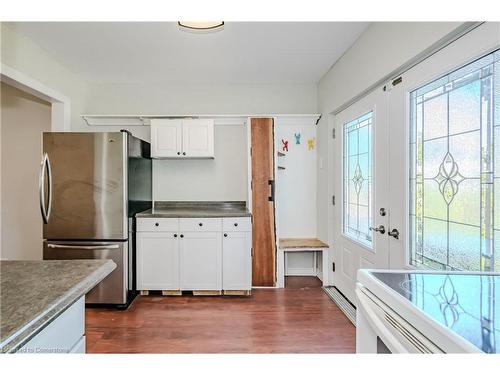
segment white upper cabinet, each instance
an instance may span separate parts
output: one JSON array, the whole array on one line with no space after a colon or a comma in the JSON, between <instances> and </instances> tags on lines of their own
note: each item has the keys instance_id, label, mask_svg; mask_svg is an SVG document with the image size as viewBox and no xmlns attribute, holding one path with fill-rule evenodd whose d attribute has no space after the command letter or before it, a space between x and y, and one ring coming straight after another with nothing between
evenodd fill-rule
<instances>
[{"instance_id":1,"label":"white upper cabinet","mask_svg":"<svg viewBox=\"0 0 500 375\"><path fill-rule=\"evenodd\" d=\"M182 137L182 141L183 155L190 157L207 157L214 158L214 121L209 119L204 119L200 120L183 120Z\"/></svg>"},{"instance_id":2,"label":"white upper cabinet","mask_svg":"<svg viewBox=\"0 0 500 375\"><path fill-rule=\"evenodd\" d=\"M176 120L166 119L155 119L151 121L151 142L152 148L151 152L153 157L179 157L182 153L182 120L174 119Z\"/></svg>"},{"instance_id":3,"label":"white upper cabinet","mask_svg":"<svg viewBox=\"0 0 500 375\"><path fill-rule=\"evenodd\" d=\"M152 157L157 158L214 158L214 119L151 119L151 133Z\"/></svg>"}]
</instances>

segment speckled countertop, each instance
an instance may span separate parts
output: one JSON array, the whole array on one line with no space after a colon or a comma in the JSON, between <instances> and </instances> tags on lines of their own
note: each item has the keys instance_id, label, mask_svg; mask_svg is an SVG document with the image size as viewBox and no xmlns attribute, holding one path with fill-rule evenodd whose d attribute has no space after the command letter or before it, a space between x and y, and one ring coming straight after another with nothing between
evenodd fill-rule
<instances>
[{"instance_id":1,"label":"speckled countertop","mask_svg":"<svg viewBox=\"0 0 500 375\"><path fill-rule=\"evenodd\" d=\"M251 215L246 206L245 202L236 201L238 202L155 202L154 208L136 214L136 217L141 218L194 218L227 217L250 217Z\"/></svg>"},{"instance_id":2,"label":"speckled countertop","mask_svg":"<svg viewBox=\"0 0 500 375\"><path fill-rule=\"evenodd\" d=\"M14 352L20 348L58 316L67 308L90 290L116 268L116 264L110 260L45 260L41 261L0 261L0 352Z\"/></svg>"}]
</instances>

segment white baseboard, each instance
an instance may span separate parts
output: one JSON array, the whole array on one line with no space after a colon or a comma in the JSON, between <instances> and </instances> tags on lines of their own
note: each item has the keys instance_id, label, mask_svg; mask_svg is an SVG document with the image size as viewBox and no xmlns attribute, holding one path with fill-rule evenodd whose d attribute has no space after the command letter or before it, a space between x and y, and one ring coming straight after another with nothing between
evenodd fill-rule
<instances>
[{"instance_id":1,"label":"white baseboard","mask_svg":"<svg viewBox=\"0 0 500 375\"><path fill-rule=\"evenodd\" d=\"M320 269L316 269L316 275L323 283L323 273Z\"/></svg>"}]
</instances>

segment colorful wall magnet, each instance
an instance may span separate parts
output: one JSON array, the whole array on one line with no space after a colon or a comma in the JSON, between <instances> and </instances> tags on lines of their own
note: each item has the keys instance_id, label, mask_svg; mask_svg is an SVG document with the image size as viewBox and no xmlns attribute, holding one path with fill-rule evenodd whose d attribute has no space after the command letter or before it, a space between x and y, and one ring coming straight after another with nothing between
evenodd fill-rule
<instances>
[{"instance_id":1,"label":"colorful wall magnet","mask_svg":"<svg viewBox=\"0 0 500 375\"><path fill-rule=\"evenodd\" d=\"M311 138L307 140L307 145L308 151L310 151L314 149L315 145L315 138Z\"/></svg>"},{"instance_id":2,"label":"colorful wall magnet","mask_svg":"<svg viewBox=\"0 0 500 375\"><path fill-rule=\"evenodd\" d=\"M281 140L283 145L282 148L283 152L288 152L288 140L285 140L283 139Z\"/></svg>"},{"instance_id":3,"label":"colorful wall magnet","mask_svg":"<svg viewBox=\"0 0 500 375\"><path fill-rule=\"evenodd\" d=\"M295 133L294 135L295 139L295 143L296 145L300 145L301 143L301 134L299 133Z\"/></svg>"}]
</instances>

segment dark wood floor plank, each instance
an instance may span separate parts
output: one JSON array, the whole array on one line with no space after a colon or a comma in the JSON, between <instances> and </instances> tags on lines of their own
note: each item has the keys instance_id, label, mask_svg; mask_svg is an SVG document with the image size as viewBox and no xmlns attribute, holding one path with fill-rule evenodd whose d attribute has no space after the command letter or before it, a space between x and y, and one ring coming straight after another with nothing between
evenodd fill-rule
<instances>
[{"instance_id":1,"label":"dark wood floor plank","mask_svg":"<svg viewBox=\"0 0 500 375\"><path fill-rule=\"evenodd\" d=\"M287 278L289 283L295 287L280 289L255 289L251 297L202 297L184 296L180 297L144 296L138 297L127 311L119 311L110 309L90 308L86 309L87 352L92 353L353 353L355 349L355 328L318 286L309 286L313 280ZM305 287L298 286L306 280Z\"/></svg>"}]
</instances>

